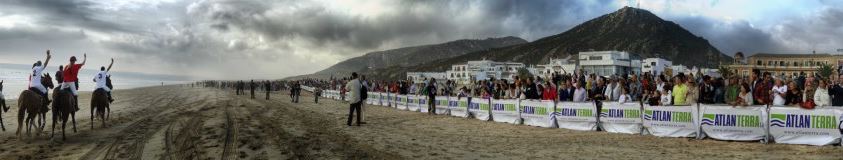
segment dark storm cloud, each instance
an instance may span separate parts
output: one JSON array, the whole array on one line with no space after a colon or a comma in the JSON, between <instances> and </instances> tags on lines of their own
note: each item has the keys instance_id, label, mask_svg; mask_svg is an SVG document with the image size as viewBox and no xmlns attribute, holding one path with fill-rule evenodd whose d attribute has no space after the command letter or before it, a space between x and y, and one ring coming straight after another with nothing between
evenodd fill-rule
<instances>
[{"instance_id":1,"label":"dark storm cloud","mask_svg":"<svg viewBox=\"0 0 843 160\"><path fill-rule=\"evenodd\" d=\"M622 3L630 4L635 1L592 0L530 0L526 1L504 0L354 1L350 5L372 3L381 8L362 10L357 6L338 6L342 1L296 0L263 1L259 0L193 0L159 3L153 6L145 5L135 8L110 8L110 1L68 0L0 0L0 15L24 15L28 23L0 29L0 47L5 48L0 54L40 52L46 47L58 47L82 52L97 49L104 53L103 57L116 56L123 59L139 60L133 64L144 70L156 65L161 72L176 72L183 68L198 68L190 74L205 74L218 72L225 76L259 74L279 74L283 76L309 73L328 66L338 61L372 51L444 42L459 39L480 39L490 37L517 36L529 40L533 40L561 33L585 21L618 10ZM703 37L727 55L741 50L746 53L804 51L811 48L842 48L839 35L843 35L843 11L837 7L820 11L808 17L781 17L781 22L755 26L744 20L726 21L704 17L665 14L664 19L675 21L696 35Z\"/></svg>"},{"instance_id":2,"label":"dark storm cloud","mask_svg":"<svg viewBox=\"0 0 843 160\"><path fill-rule=\"evenodd\" d=\"M754 54L759 52L778 53L788 50L772 38L775 38L769 33L757 28L752 27L748 22L744 21L724 22L714 20L706 17L692 16L677 18L676 22L686 29L698 36L705 38L714 46L727 55L732 55L737 52L743 52L746 54Z\"/></svg>"},{"instance_id":3,"label":"dark storm cloud","mask_svg":"<svg viewBox=\"0 0 843 160\"><path fill-rule=\"evenodd\" d=\"M807 18L799 19L792 19L784 20L782 24L775 27L773 31L782 39L786 40L790 43L797 45L802 48L813 49L817 48L822 49L836 49L843 48L843 39L841 39L841 35L843 35L843 9L839 8L830 8L821 11L817 14Z\"/></svg>"},{"instance_id":4,"label":"dark storm cloud","mask_svg":"<svg viewBox=\"0 0 843 160\"><path fill-rule=\"evenodd\" d=\"M95 4L90 1L78 0L2 0L0 5L4 6L4 10L25 14L38 15L37 23L46 26L61 26L65 25L76 26L88 29L104 31L122 31L120 32L132 31L128 27L106 19L102 16L108 16L110 11L94 8Z\"/></svg>"},{"instance_id":5,"label":"dark storm cloud","mask_svg":"<svg viewBox=\"0 0 843 160\"><path fill-rule=\"evenodd\" d=\"M810 53L812 49L816 49L820 52L835 52L834 49L839 48L843 45L843 41L841 41L839 35L843 35L843 10L835 8L829 8L807 17L796 17L782 18L779 24L768 29L755 27L745 20L729 21L731 22L720 21L705 17L694 16L682 17L675 17L677 23L688 30L697 35L705 38L722 52L728 55L732 55L737 52L743 52L749 54L762 53Z\"/></svg>"},{"instance_id":6,"label":"dark storm cloud","mask_svg":"<svg viewBox=\"0 0 843 160\"><path fill-rule=\"evenodd\" d=\"M204 1L195 5L190 14L215 22L212 28L224 31L234 28L248 32L253 31L274 39L304 38L317 44L332 43L339 43L358 50L368 50L380 47L384 44L393 41L411 41L431 37L426 43L436 43L451 40L467 38L482 38L496 36L521 36L528 39L535 39L561 32L580 22L612 10L607 4L608 0L598 2L564 1L401 1L390 7L400 13L371 16L350 15L331 10L322 4L306 1L258 2L230 1ZM341 53L345 54L361 54L359 53Z\"/></svg>"}]
</instances>

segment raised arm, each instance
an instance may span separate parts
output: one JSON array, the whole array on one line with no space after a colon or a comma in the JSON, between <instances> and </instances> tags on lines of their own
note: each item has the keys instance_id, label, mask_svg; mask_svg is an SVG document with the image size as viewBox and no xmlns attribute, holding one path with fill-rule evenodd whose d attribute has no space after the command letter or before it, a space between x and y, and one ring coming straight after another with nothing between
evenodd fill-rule
<instances>
[{"instance_id":1,"label":"raised arm","mask_svg":"<svg viewBox=\"0 0 843 160\"><path fill-rule=\"evenodd\" d=\"M79 64L81 65L85 65L86 63L87 58L87 54L85 54L87 53L83 54L83 62Z\"/></svg>"},{"instance_id":2,"label":"raised arm","mask_svg":"<svg viewBox=\"0 0 843 160\"><path fill-rule=\"evenodd\" d=\"M112 57L111 62L108 67L106 71L108 71L106 72L110 71L110 69L111 69L114 62L114 60Z\"/></svg>"},{"instance_id":3,"label":"raised arm","mask_svg":"<svg viewBox=\"0 0 843 160\"><path fill-rule=\"evenodd\" d=\"M44 63L43 68L46 68L48 65L50 61L51 57L50 50L47 50L46 53L47 53L47 57Z\"/></svg>"}]
</instances>

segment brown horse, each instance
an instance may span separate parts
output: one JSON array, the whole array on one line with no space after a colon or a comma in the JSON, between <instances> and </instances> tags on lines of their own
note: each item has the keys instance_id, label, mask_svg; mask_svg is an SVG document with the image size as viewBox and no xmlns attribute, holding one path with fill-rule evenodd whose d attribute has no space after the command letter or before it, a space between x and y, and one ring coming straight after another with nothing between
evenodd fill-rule
<instances>
[{"instance_id":1,"label":"brown horse","mask_svg":"<svg viewBox=\"0 0 843 160\"><path fill-rule=\"evenodd\" d=\"M46 98L33 91L29 90L23 90L18 99L18 105L19 109L18 114L18 128L15 134L20 137L21 129L26 124L26 131L29 136L31 127L35 126L38 130L38 124L36 124L35 120L39 114L47 111L42 111L45 107L49 103ZM42 85L47 86L52 86L52 81L48 74L43 75L41 81ZM24 117L26 121L24 122Z\"/></svg>"},{"instance_id":2,"label":"brown horse","mask_svg":"<svg viewBox=\"0 0 843 160\"><path fill-rule=\"evenodd\" d=\"M55 136L55 129L57 121L60 120L62 121L62 139L64 140L66 139L65 130L67 121L72 117L73 129L74 133L77 132L75 120L75 114L76 110L74 105L76 105L75 99L73 95L69 89L61 89L61 87L54 88L53 98L54 100L52 105L53 115L53 123L51 131L52 131L51 137Z\"/></svg>"},{"instance_id":3,"label":"brown horse","mask_svg":"<svg viewBox=\"0 0 843 160\"><path fill-rule=\"evenodd\" d=\"M91 98L91 127L93 130L94 126L94 118L98 116L102 121L103 125L102 127L105 128L106 124L106 109L109 108L109 100L106 91L102 89L98 89L93 92L93 94ZM94 113L96 110L96 116Z\"/></svg>"},{"instance_id":4,"label":"brown horse","mask_svg":"<svg viewBox=\"0 0 843 160\"><path fill-rule=\"evenodd\" d=\"M2 112L0 112L0 113L4 112L8 112L9 108L6 104L4 97L2 94L3 86L3 81L0 81L0 107L2 107ZM5 131L5 126L3 124L2 116L0 116L0 128L2 128L2 131Z\"/></svg>"},{"instance_id":5,"label":"brown horse","mask_svg":"<svg viewBox=\"0 0 843 160\"><path fill-rule=\"evenodd\" d=\"M40 125L36 127L38 127L42 130L45 128L46 124L46 115L49 110L49 99L47 99L48 103L43 104L41 109L39 109L40 113L39 112L37 116L39 117L37 125ZM53 82L52 81L52 77L49 76L49 74L44 74L44 76L42 76L42 83L44 87L48 89L46 95L49 95L49 89L53 89L55 87ZM47 98L49 97L45 97L43 98Z\"/></svg>"}]
</instances>

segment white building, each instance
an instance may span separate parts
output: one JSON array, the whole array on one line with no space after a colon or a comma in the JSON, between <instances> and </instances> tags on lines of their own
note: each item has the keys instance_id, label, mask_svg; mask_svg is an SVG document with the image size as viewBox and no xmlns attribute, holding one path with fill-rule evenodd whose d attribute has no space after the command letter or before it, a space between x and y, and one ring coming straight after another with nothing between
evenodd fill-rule
<instances>
[{"instance_id":1,"label":"white building","mask_svg":"<svg viewBox=\"0 0 843 160\"><path fill-rule=\"evenodd\" d=\"M554 73L574 73L577 67L578 66L574 63L569 62L570 56L569 58L561 59L551 59L548 64L546 64L538 65L534 67L530 67L529 70L531 74L544 77L549 77Z\"/></svg>"},{"instance_id":2,"label":"white building","mask_svg":"<svg viewBox=\"0 0 843 160\"><path fill-rule=\"evenodd\" d=\"M690 74L692 71L692 70L683 65L674 65L670 67L672 72L672 75L670 76L675 76L679 74L680 73L684 73L686 75Z\"/></svg>"},{"instance_id":3,"label":"white building","mask_svg":"<svg viewBox=\"0 0 843 160\"><path fill-rule=\"evenodd\" d=\"M448 77L446 73L444 72L407 72L407 80L411 81L414 83L424 83L425 80L433 78L437 79L437 81L447 79Z\"/></svg>"},{"instance_id":4,"label":"white building","mask_svg":"<svg viewBox=\"0 0 843 160\"><path fill-rule=\"evenodd\" d=\"M660 58L648 58L643 60L642 65L642 73L650 73L654 75L656 75L660 74L672 66L672 62L668 60Z\"/></svg>"},{"instance_id":5,"label":"white building","mask_svg":"<svg viewBox=\"0 0 843 160\"><path fill-rule=\"evenodd\" d=\"M446 71L446 75L447 79L454 81L461 84L468 84L473 81L490 79L491 78L512 80L514 75L516 75L519 69L525 68L525 65L522 63L506 62L497 62L486 60L482 60L480 61L469 61L465 64L453 65L452 66L451 70Z\"/></svg>"},{"instance_id":6,"label":"white building","mask_svg":"<svg viewBox=\"0 0 843 160\"><path fill-rule=\"evenodd\" d=\"M641 60L631 58L631 56L628 52L614 51L591 51L589 52L581 52L578 54L579 66L587 73L593 73L600 76L607 76L625 74L640 74L641 70Z\"/></svg>"}]
</instances>

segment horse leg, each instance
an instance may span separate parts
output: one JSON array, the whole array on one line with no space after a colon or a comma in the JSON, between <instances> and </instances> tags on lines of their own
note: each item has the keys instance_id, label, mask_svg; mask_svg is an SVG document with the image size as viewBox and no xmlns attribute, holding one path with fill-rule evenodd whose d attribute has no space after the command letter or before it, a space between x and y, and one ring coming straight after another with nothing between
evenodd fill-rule
<instances>
[{"instance_id":1,"label":"horse leg","mask_svg":"<svg viewBox=\"0 0 843 160\"><path fill-rule=\"evenodd\" d=\"M91 128L93 131L94 127L94 123L95 123L94 119L96 115L95 114L95 110L96 106L94 105L92 105L91 108L91 117L90 115L91 122L90 120L91 124Z\"/></svg>"},{"instance_id":2,"label":"horse leg","mask_svg":"<svg viewBox=\"0 0 843 160\"><path fill-rule=\"evenodd\" d=\"M63 116L62 125L62 140L66 140L65 127L66 129L67 116Z\"/></svg>"},{"instance_id":3,"label":"horse leg","mask_svg":"<svg viewBox=\"0 0 843 160\"><path fill-rule=\"evenodd\" d=\"M110 104L107 104L105 108L106 108L107 112L106 113L106 117L105 115L106 119L109 119L110 117Z\"/></svg>"},{"instance_id":4,"label":"horse leg","mask_svg":"<svg viewBox=\"0 0 843 160\"><path fill-rule=\"evenodd\" d=\"M20 108L18 114L18 127L16 133L16 134L19 138L21 136L21 132L22 128L25 124L24 123L25 109L22 109L26 107L24 106L19 105Z\"/></svg>"},{"instance_id":5,"label":"horse leg","mask_svg":"<svg viewBox=\"0 0 843 160\"><path fill-rule=\"evenodd\" d=\"M3 132L4 131L5 133L6 130L4 124L3 125L2 115L0 115L0 129L1 127ZM1 114L3 112L1 111L0 111ZM2 107L1 105L0 107Z\"/></svg>"},{"instance_id":6,"label":"horse leg","mask_svg":"<svg viewBox=\"0 0 843 160\"><path fill-rule=\"evenodd\" d=\"M73 112L70 113L72 119L73 127L74 134L75 132L76 134L77 130L75 119L75 113ZM91 123L93 123L92 121Z\"/></svg>"},{"instance_id":7,"label":"horse leg","mask_svg":"<svg viewBox=\"0 0 843 160\"><path fill-rule=\"evenodd\" d=\"M97 109L99 110L98 112L100 113L98 113L102 121L102 127L105 128L106 126L105 111L105 109L103 108Z\"/></svg>"},{"instance_id":8,"label":"horse leg","mask_svg":"<svg viewBox=\"0 0 843 160\"><path fill-rule=\"evenodd\" d=\"M35 124L35 128L37 129L41 127L42 120L40 116L41 115L40 113L36 113L35 118L35 120L38 122Z\"/></svg>"},{"instance_id":9,"label":"horse leg","mask_svg":"<svg viewBox=\"0 0 843 160\"><path fill-rule=\"evenodd\" d=\"M23 125L26 125L26 132L27 136L31 136L31 132L30 129L31 131L32 121L31 114L26 114L25 120L25 124Z\"/></svg>"},{"instance_id":10,"label":"horse leg","mask_svg":"<svg viewBox=\"0 0 843 160\"><path fill-rule=\"evenodd\" d=\"M46 124L46 114L48 113L44 112L40 114L41 122L42 122L40 128L43 130L45 128Z\"/></svg>"},{"instance_id":11,"label":"horse leg","mask_svg":"<svg viewBox=\"0 0 843 160\"><path fill-rule=\"evenodd\" d=\"M54 108L53 111L53 117L52 121L53 121L51 129L51 136L50 136L51 138L54 137L55 133L55 130L57 121L60 117L58 115L59 112Z\"/></svg>"}]
</instances>

